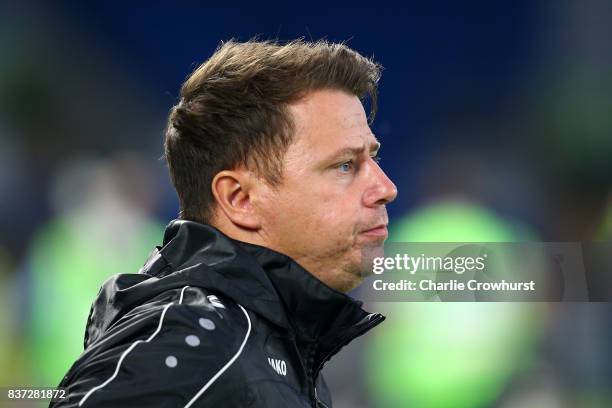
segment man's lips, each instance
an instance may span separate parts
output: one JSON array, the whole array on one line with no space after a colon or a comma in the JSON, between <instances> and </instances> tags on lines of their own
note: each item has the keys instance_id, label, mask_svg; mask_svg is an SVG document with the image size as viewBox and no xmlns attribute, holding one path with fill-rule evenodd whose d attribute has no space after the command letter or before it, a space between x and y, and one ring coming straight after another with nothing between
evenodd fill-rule
<instances>
[{"instance_id":1,"label":"man's lips","mask_svg":"<svg viewBox=\"0 0 612 408\"><path fill-rule=\"evenodd\" d=\"M387 225L385 224L380 224L370 229L362 231L361 234L370 236L381 237L386 237L388 234Z\"/></svg>"}]
</instances>

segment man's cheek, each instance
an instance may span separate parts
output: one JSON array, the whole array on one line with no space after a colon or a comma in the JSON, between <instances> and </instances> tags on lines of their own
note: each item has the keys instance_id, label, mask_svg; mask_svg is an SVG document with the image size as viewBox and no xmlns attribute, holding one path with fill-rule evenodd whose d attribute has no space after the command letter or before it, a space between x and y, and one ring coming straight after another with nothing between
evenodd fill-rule
<instances>
[{"instance_id":1,"label":"man's cheek","mask_svg":"<svg viewBox=\"0 0 612 408\"><path fill-rule=\"evenodd\" d=\"M322 205L323 211L320 212L320 217L325 224L331 226L339 226L345 223L345 219L347 216L343 210L331 205Z\"/></svg>"}]
</instances>

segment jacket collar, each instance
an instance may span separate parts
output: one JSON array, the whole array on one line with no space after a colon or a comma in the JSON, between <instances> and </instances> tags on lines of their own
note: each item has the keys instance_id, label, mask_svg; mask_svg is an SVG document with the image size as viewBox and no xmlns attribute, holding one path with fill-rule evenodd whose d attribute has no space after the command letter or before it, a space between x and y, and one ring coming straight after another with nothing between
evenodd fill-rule
<instances>
[{"instance_id":1,"label":"jacket collar","mask_svg":"<svg viewBox=\"0 0 612 408\"><path fill-rule=\"evenodd\" d=\"M174 220L166 228L163 247L153 254L141 272L161 278L168 275L181 274L192 284L220 292L277 325L293 331L301 341L321 341L332 344L351 333L351 338L341 340L346 343L384 320L384 315L366 313L361 307L361 303L342 293L330 288L287 256L267 248L234 240L211 226L190 221Z\"/></svg>"}]
</instances>

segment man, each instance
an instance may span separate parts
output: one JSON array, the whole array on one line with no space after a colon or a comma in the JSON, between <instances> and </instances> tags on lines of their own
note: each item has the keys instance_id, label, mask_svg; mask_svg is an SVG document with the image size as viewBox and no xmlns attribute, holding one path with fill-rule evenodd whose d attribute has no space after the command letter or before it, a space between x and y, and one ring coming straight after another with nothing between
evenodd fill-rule
<instances>
[{"instance_id":1,"label":"man","mask_svg":"<svg viewBox=\"0 0 612 408\"><path fill-rule=\"evenodd\" d=\"M165 153L181 207L180 219L168 224L162 246L156 248L139 274L118 275L106 281L92 307L85 338L86 349L60 384L68 389L68 399L54 406L115 407L125 406L210 407L331 407L331 397L320 373L322 366L346 344L384 320L382 315L365 313L359 303L343 293L355 288L366 274L368 261L380 249L387 235L386 205L396 197L396 189L377 164L379 144L370 129L360 98L370 97L374 117L380 67L342 44L295 41L285 44L252 41L223 43L211 58L194 71L182 87L180 101L171 111L165 142Z\"/></svg>"}]
</instances>

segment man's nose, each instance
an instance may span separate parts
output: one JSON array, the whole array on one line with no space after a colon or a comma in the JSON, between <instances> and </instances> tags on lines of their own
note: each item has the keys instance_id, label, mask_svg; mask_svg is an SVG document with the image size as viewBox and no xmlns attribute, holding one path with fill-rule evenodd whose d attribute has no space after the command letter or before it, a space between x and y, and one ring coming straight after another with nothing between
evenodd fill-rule
<instances>
[{"instance_id":1,"label":"man's nose","mask_svg":"<svg viewBox=\"0 0 612 408\"><path fill-rule=\"evenodd\" d=\"M387 176L381 168L377 164L373 163L371 177L372 177L371 184L365 192L363 197L365 205L369 207L384 205L393 201L397 195L397 189L395 185Z\"/></svg>"}]
</instances>

